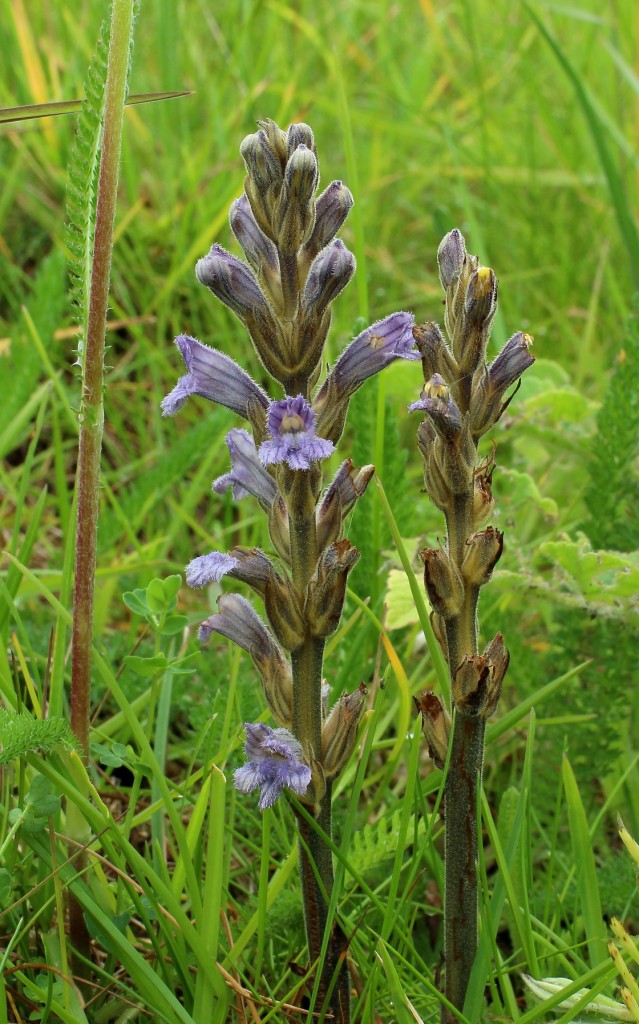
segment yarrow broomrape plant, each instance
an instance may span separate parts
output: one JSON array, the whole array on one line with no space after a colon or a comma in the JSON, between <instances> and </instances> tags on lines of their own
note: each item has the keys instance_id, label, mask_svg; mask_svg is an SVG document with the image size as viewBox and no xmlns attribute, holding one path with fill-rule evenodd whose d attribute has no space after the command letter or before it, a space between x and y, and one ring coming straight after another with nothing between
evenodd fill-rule
<instances>
[{"instance_id":1,"label":"yarrow broomrape plant","mask_svg":"<svg viewBox=\"0 0 639 1024\"><path fill-rule=\"evenodd\" d=\"M414 334L421 356L425 383L420 400L408 408L425 414L418 430L418 444L424 460L425 490L446 519L446 543L421 551L426 591L432 608L431 624L450 668L452 717L442 698L426 690L417 702L432 758L440 768L449 762L445 785L445 994L452 1007L462 1010L477 946L478 850L477 804L482 771L485 723L495 712L510 657L499 632L479 655L477 611L480 589L488 582L503 550L503 534L492 526L479 529L494 509L491 484L494 462L492 455L481 463L476 449L481 438L501 417L513 397L505 394L534 361L529 349L533 339L518 331L489 365L485 359L497 303L498 283L493 271L466 252L464 237L456 228L444 237L438 249L440 276L445 295L445 326L449 344L436 322L415 326ZM445 1007L442 1014L444 1024L455 1022L458 1016Z\"/></svg>"},{"instance_id":2,"label":"yarrow broomrape plant","mask_svg":"<svg viewBox=\"0 0 639 1024\"><path fill-rule=\"evenodd\" d=\"M297 812L302 890L310 959L319 962L333 880L331 852L322 835L331 837L331 787L355 747L366 695L364 686L340 696L330 712L323 677L324 640L337 629L345 597L347 578L360 553L342 534L344 520L365 491L375 467L355 467L350 459L343 461L329 486L323 492L321 463L332 454L342 434L351 397L366 380L398 358L416 360L411 313L395 312L360 333L347 347L318 388L333 302L354 275L355 259L337 235L354 201L344 183L334 180L316 199L319 171L313 132L306 124L292 124L285 133L273 121L265 121L240 145L247 172L243 195L230 206L230 226L246 257L246 263L216 244L196 265L197 279L234 312L246 328L262 365L284 392L283 398L271 398L241 367L226 355L184 334L175 339L188 370L161 405L166 416L176 413L194 394L220 404L247 420L252 430L232 428L226 437L232 468L212 485L217 494L230 489L237 500L252 494L266 515L275 559L256 549L236 548L229 553L214 551L195 558L186 568L187 583L200 588L227 575L246 584L262 598L270 630L247 599L229 592L218 598L218 610L199 627L203 642L216 632L248 651L260 675L265 698L277 726L246 723L246 764L235 772L235 785L246 794L259 789L259 808L269 807L285 789L295 794L319 828ZM319 999L341 1023L350 1020L350 985L346 963L346 938L334 925L319 980Z\"/></svg>"}]
</instances>

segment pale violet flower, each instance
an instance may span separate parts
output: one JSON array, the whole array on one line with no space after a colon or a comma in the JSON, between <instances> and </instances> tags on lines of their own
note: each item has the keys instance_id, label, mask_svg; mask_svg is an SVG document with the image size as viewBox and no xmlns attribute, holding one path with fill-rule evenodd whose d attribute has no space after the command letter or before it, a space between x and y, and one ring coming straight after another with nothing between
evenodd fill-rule
<instances>
[{"instance_id":1,"label":"pale violet flower","mask_svg":"<svg viewBox=\"0 0 639 1024\"><path fill-rule=\"evenodd\" d=\"M312 462L327 458L334 449L333 442L315 436L315 413L301 394L296 397L272 402L269 408L267 426L271 438L262 443L259 450L259 458L264 465L275 464L285 462L292 470L309 470Z\"/></svg>"},{"instance_id":2,"label":"pale violet flower","mask_svg":"<svg viewBox=\"0 0 639 1024\"><path fill-rule=\"evenodd\" d=\"M265 393L239 365L226 355L187 335L179 335L174 341L183 357L188 373L180 378L176 386L163 400L161 406L164 415L172 415L179 411L191 395L197 395L222 405L248 419L251 404L267 409L269 400Z\"/></svg>"},{"instance_id":3,"label":"pale violet flower","mask_svg":"<svg viewBox=\"0 0 639 1024\"><path fill-rule=\"evenodd\" d=\"M273 729L262 723L253 724L245 723L246 734L245 753L249 762L236 770L234 774L235 787L246 794L260 788L259 809L264 810L272 805L285 787L298 795L304 796L311 780L311 769L303 762L301 745L288 730L283 728Z\"/></svg>"}]
</instances>

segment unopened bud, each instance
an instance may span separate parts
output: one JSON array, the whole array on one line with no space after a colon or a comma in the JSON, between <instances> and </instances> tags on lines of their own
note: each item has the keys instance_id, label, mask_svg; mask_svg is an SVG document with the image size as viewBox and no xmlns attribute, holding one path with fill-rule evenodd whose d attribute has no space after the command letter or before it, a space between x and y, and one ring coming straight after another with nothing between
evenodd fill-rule
<instances>
[{"instance_id":1,"label":"unopened bud","mask_svg":"<svg viewBox=\"0 0 639 1024\"><path fill-rule=\"evenodd\" d=\"M274 271L278 271L278 263L276 247L260 228L256 221L248 199L245 192L241 197L235 200L230 207L229 218L231 228L235 236L242 247L249 262L255 271L259 271L264 268Z\"/></svg>"},{"instance_id":2,"label":"unopened bud","mask_svg":"<svg viewBox=\"0 0 639 1024\"><path fill-rule=\"evenodd\" d=\"M248 135L242 142L240 146L240 153L245 163L248 174L252 181L263 191L282 184L283 177L283 169L282 154L286 160L286 144L285 140L283 152L277 141L277 126L272 122L263 122L263 127L256 133Z\"/></svg>"},{"instance_id":3,"label":"unopened bud","mask_svg":"<svg viewBox=\"0 0 639 1024\"><path fill-rule=\"evenodd\" d=\"M497 306L498 283L493 271L489 268L480 266L470 276L466 292L462 322L460 328L456 330L453 348L462 374L471 376L479 365L483 364L490 334L490 330Z\"/></svg>"},{"instance_id":4,"label":"unopened bud","mask_svg":"<svg viewBox=\"0 0 639 1024\"><path fill-rule=\"evenodd\" d=\"M322 729L323 768L327 778L334 778L339 774L347 762L356 746L359 723L364 712L367 690L363 683L353 693L342 695L327 717Z\"/></svg>"},{"instance_id":5,"label":"unopened bud","mask_svg":"<svg viewBox=\"0 0 639 1024\"><path fill-rule=\"evenodd\" d=\"M290 253L295 253L311 235L315 220L314 196L318 178L318 165L314 153L304 145L300 145L292 153L286 166L284 182L273 220L280 248Z\"/></svg>"},{"instance_id":6,"label":"unopened bud","mask_svg":"<svg viewBox=\"0 0 639 1024\"><path fill-rule=\"evenodd\" d=\"M467 585L473 587L482 587L490 578L494 568L503 551L503 533L491 526L484 530L477 532L466 541L466 549L461 569L462 575Z\"/></svg>"},{"instance_id":7,"label":"unopened bud","mask_svg":"<svg viewBox=\"0 0 639 1024\"><path fill-rule=\"evenodd\" d=\"M439 246L437 256L442 286L445 290L459 277L466 255L466 250L464 237L459 230L455 228L444 237Z\"/></svg>"},{"instance_id":8,"label":"unopened bud","mask_svg":"<svg viewBox=\"0 0 639 1024\"><path fill-rule=\"evenodd\" d=\"M315 224L311 236L305 244L301 254L306 267L312 260L335 236L340 229L354 203L353 197L349 190L340 180L331 182L318 198L315 205Z\"/></svg>"},{"instance_id":9,"label":"unopened bud","mask_svg":"<svg viewBox=\"0 0 639 1024\"><path fill-rule=\"evenodd\" d=\"M421 355L424 380L428 382L436 373L449 381L456 381L459 376L459 369L453 356L449 349L439 326L434 322L429 322L422 324L416 324L413 328L412 333Z\"/></svg>"},{"instance_id":10,"label":"unopened bud","mask_svg":"<svg viewBox=\"0 0 639 1024\"><path fill-rule=\"evenodd\" d=\"M302 307L305 318L315 321L321 318L326 308L340 293L346 286L355 272L356 264L355 258L340 239L335 239L320 252L311 265L302 297Z\"/></svg>"},{"instance_id":11,"label":"unopened bud","mask_svg":"<svg viewBox=\"0 0 639 1024\"><path fill-rule=\"evenodd\" d=\"M458 569L450 557L449 553L441 548L425 549L420 552L420 557L424 564L424 578L425 588L432 608L447 621L459 614L464 600L464 584Z\"/></svg>"},{"instance_id":12,"label":"unopened bud","mask_svg":"<svg viewBox=\"0 0 639 1024\"><path fill-rule=\"evenodd\" d=\"M429 691L424 691L419 698L414 698L415 705L422 718L422 727L428 746L429 753L436 766L440 769L444 767L446 761L451 729L451 720L441 698Z\"/></svg>"},{"instance_id":13,"label":"unopened bud","mask_svg":"<svg viewBox=\"0 0 639 1024\"><path fill-rule=\"evenodd\" d=\"M351 510L357 501L364 493L375 471L375 467L370 465L359 468L354 466L351 459L347 459L341 466L318 506L316 513L318 547L320 552L339 536L344 518Z\"/></svg>"},{"instance_id":14,"label":"unopened bud","mask_svg":"<svg viewBox=\"0 0 639 1024\"><path fill-rule=\"evenodd\" d=\"M291 155L301 144L305 146L314 153L316 153L316 149L312 130L309 125L302 122L291 124L288 130L286 138L287 144L287 160Z\"/></svg>"},{"instance_id":15,"label":"unopened bud","mask_svg":"<svg viewBox=\"0 0 639 1024\"><path fill-rule=\"evenodd\" d=\"M345 597L347 576L360 557L360 552L346 538L332 544L324 550L318 562L316 570L309 583L305 611L307 620L312 636L325 637L332 634L338 627Z\"/></svg>"},{"instance_id":16,"label":"unopened bud","mask_svg":"<svg viewBox=\"0 0 639 1024\"><path fill-rule=\"evenodd\" d=\"M248 313L256 311L268 314L268 304L250 268L241 260L224 250L221 246L214 244L211 248L209 254L197 261L195 271L198 281L207 287L244 322Z\"/></svg>"},{"instance_id":17,"label":"unopened bud","mask_svg":"<svg viewBox=\"0 0 639 1024\"><path fill-rule=\"evenodd\" d=\"M270 149L277 159L282 170L283 170L286 164L287 156L287 133L280 129L276 122L271 119L258 120L258 126L265 135Z\"/></svg>"},{"instance_id":18,"label":"unopened bud","mask_svg":"<svg viewBox=\"0 0 639 1024\"><path fill-rule=\"evenodd\" d=\"M472 433L478 438L497 422L510 403L513 395L504 401L504 395L508 388L517 381L528 367L535 361L529 350L533 339L523 332L517 332L508 341L497 357L482 373L473 390L473 396L470 409Z\"/></svg>"}]
</instances>

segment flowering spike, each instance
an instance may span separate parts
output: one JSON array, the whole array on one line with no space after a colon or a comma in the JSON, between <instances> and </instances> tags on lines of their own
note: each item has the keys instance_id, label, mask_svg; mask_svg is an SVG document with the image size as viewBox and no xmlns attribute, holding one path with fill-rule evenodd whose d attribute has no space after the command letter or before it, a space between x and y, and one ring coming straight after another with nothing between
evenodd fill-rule
<instances>
[{"instance_id":1,"label":"flowering spike","mask_svg":"<svg viewBox=\"0 0 639 1024\"><path fill-rule=\"evenodd\" d=\"M268 430L271 437L260 446L259 457L264 465L277 464L284 462L293 470L308 470L313 462L329 457L335 447L331 442L316 436L315 413L301 394L294 398L289 398L271 403L268 414Z\"/></svg>"},{"instance_id":2,"label":"flowering spike","mask_svg":"<svg viewBox=\"0 0 639 1024\"><path fill-rule=\"evenodd\" d=\"M181 409L189 396L198 395L226 407L248 419L252 405L257 404L265 410L268 406L268 397L243 369L229 357L187 335L179 335L175 340L189 372L178 380L178 384L164 399L161 406L163 415L173 415Z\"/></svg>"},{"instance_id":3,"label":"flowering spike","mask_svg":"<svg viewBox=\"0 0 639 1024\"><path fill-rule=\"evenodd\" d=\"M250 762L235 771L234 776L235 785L241 792L250 793L260 788L259 810L264 810L273 805L283 789L288 788L300 797L305 795L311 780L311 769L302 761L302 747L293 735L285 729L273 729L262 723L253 724L245 723L246 737L245 752Z\"/></svg>"}]
</instances>

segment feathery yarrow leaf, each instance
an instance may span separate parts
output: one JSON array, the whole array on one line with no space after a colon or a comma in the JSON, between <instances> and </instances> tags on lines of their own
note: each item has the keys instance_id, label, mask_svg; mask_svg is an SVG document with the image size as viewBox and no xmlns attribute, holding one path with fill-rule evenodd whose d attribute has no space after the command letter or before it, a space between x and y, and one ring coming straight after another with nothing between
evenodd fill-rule
<instances>
[{"instance_id":1,"label":"feathery yarrow leaf","mask_svg":"<svg viewBox=\"0 0 639 1024\"><path fill-rule=\"evenodd\" d=\"M62 718L54 717L43 720L35 718L26 712L17 713L0 708L0 765L4 765L19 757L23 757L36 752L48 752L61 744L65 749L79 751L79 747L68 723Z\"/></svg>"},{"instance_id":2,"label":"feathery yarrow leaf","mask_svg":"<svg viewBox=\"0 0 639 1024\"><path fill-rule=\"evenodd\" d=\"M89 304L93 257L95 221L99 166L102 143L104 104L109 34L109 24L105 21L102 25L85 84L85 95L77 121L75 138L68 169L66 208L67 220L65 238L69 253L70 292L71 304L79 331L78 356L81 361Z\"/></svg>"}]
</instances>

